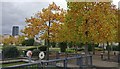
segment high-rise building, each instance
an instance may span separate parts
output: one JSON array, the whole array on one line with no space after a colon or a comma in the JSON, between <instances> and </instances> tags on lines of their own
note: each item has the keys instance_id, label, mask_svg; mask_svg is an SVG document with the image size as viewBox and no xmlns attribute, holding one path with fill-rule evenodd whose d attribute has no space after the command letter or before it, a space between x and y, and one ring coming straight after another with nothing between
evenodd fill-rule
<instances>
[{"instance_id":1,"label":"high-rise building","mask_svg":"<svg viewBox=\"0 0 120 69\"><path fill-rule=\"evenodd\" d=\"M12 36L16 36L19 35L19 27L17 26L13 26L12 31Z\"/></svg>"}]
</instances>

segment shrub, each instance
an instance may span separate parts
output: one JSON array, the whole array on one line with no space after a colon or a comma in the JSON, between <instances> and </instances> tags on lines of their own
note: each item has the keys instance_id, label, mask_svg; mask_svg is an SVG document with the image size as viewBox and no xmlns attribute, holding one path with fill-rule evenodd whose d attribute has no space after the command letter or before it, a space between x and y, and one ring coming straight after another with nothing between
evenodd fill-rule
<instances>
[{"instance_id":1,"label":"shrub","mask_svg":"<svg viewBox=\"0 0 120 69\"><path fill-rule=\"evenodd\" d=\"M56 47L56 43L54 42L50 42L50 44L53 48Z\"/></svg>"},{"instance_id":2,"label":"shrub","mask_svg":"<svg viewBox=\"0 0 120 69\"><path fill-rule=\"evenodd\" d=\"M92 51L92 47L91 44L88 44L88 51Z\"/></svg>"},{"instance_id":3,"label":"shrub","mask_svg":"<svg viewBox=\"0 0 120 69\"><path fill-rule=\"evenodd\" d=\"M110 46L106 46L106 50L112 50L111 46L109 45Z\"/></svg>"},{"instance_id":4,"label":"shrub","mask_svg":"<svg viewBox=\"0 0 120 69\"><path fill-rule=\"evenodd\" d=\"M65 52L67 47L67 43L66 42L63 42L59 43L60 50L61 52Z\"/></svg>"},{"instance_id":5,"label":"shrub","mask_svg":"<svg viewBox=\"0 0 120 69\"><path fill-rule=\"evenodd\" d=\"M98 47L98 44L94 44L95 47Z\"/></svg>"},{"instance_id":6,"label":"shrub","mask_svg":"<svg viewBox=\"0 0 120 69\"><path fill-rule=\"evenodd\" d=\"M40 50L35 49L32 51L33 55L32 56L34 57L38 57L40 52Z\"/></svg>"},{"instance_id":7,"label":"shrub","mask_svg":"<svg viewBox=\"0 0 120 69\"><path fill-rule=\"evenodd\" d=\"M2 53L2 57L5 58L15 58L19 56L19 52L17 48L14 46L10 46L6 47L3 47Z\"/></svg>"},{"instance_id":8,"label":"shrub","mask_svg":"<svg viewBox=\"0 0 120 69\"><path fill-rule=\"evenodd\" d=\"M19 50L19 52L20 56L24 56L25 54L25 52L23 50Z\"/></svg>"},{"instance_id":9,"label":"shrub","mask_svg":"<svg viewBox=\"0 0 120 69\"><path fill-rule=\"evenodd\" d=\"M25 39L22 43L23 46L33 46L34 44L34 38L29 38L31 39L26 40Z\"/></svg>"},{"instance_id":10,"label":"shrub","mask_svg":"<svg viewBox=\"0 0 120 69\"><path fill-rule=\"evenodd\" d=\"M37 48L33 47L31 48L29 48L25 50L24 55L26 55L27 51L30 51L28 50L32 51Z\"/></svg>"},{"instance_id":11,"label":"shrub","mask_svg":"<svg viewBox=\"0 0 120 69\"><path fill-rule=\"evenodd\" d=\"M68 45L71 49L73 45L73 44L71 41L69 44L68 42Z\"/></svg>"},{"instance_id":12,"label":"shrub","mask_svg":"<svg viewBox=\"0 0 120 69\"><path fill-rule=\"evenodd\" d=\"M39 49L41 51L47 51L47 46L40 46Z\"/></svg>"},{"instance_id":13,"label":"shrub","mask_svg":"<svg viewBox=\"0 0 120 69\"><path fill-rule=\"evenodd\" d=\"M114 51L119 51L120 47L119 49L119 46L114 46L112 47Z\"/></svg>"}]
</instances>

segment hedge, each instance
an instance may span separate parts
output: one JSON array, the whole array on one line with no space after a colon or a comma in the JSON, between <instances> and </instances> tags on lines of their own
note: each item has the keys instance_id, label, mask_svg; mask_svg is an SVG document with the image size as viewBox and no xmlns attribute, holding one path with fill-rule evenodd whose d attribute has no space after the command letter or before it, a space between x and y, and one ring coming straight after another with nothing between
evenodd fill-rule
<instances>
[{"instance_id":1,"label":"hedge","mask_svg":"<svg viewBox=\"0 0 120 69\"><path fill-rule=\"evenodd\" d=\"M19 56L20 54L20 53L17 48L18 47L12 46L6 46L4 48L3 46L2 55L3 60L5 58L15 58Z\"/></svg>"}]
</instances>

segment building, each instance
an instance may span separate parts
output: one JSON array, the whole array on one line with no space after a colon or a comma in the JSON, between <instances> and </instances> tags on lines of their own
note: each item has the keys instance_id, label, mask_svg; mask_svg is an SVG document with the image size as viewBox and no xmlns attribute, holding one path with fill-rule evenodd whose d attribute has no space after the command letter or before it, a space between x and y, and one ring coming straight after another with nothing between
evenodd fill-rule
<instances>
[{"instance_id":1,"label":"building","mask_svg":"<svg viewBox=\"0 0 120 69\"><path fill-rule=\"evenodd\" d=\"M19 26L13 26L12 31L12 36L16 36L19 35Z\"/></svg>"}]
</instances>

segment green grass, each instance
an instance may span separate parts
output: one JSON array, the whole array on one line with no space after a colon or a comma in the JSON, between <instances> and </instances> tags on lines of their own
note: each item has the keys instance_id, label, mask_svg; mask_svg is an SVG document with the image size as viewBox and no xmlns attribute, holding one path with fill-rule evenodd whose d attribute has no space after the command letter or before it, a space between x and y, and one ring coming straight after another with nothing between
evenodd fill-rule
<instances>
[{"instance_id":1,"label":"green grass","mask_svg":"<svg viewBox=\"0 0 120 69\"><path fill-rule=\"evenodd\" d=\"M2 67L14 66L15 65L25 64L27 62L15 62L11 63L8 63L2 64Z\"/></svg>"},{"instance_id":2,"label":"green grass","mask_svg":"<svg viewBox=\"0 0 120 69\"><path fill-rule=\"evenodd\" d=\"M0 50L2 50L2 46L0 46Z\"/></svg>"},{"instance_id":3,"label":"green grass","mask_svg":"<svg viewBox=\"0 0 120 69\"><path fill-rule=\"evenodd\" d=\"M37 46L18 46L16 47L20 50L26 50L30 48L37 48Z\"/></svg>"},{"instance_id":4,"label":"green grass","mask_svg":"<svg viewBox=\"0 0 120 69\"><path fill-rule=\"evenodd\" d=\"M49 48L50 52L51 51L59 52L60 50L60 48Z\"/></svg>"}]
</instances>

